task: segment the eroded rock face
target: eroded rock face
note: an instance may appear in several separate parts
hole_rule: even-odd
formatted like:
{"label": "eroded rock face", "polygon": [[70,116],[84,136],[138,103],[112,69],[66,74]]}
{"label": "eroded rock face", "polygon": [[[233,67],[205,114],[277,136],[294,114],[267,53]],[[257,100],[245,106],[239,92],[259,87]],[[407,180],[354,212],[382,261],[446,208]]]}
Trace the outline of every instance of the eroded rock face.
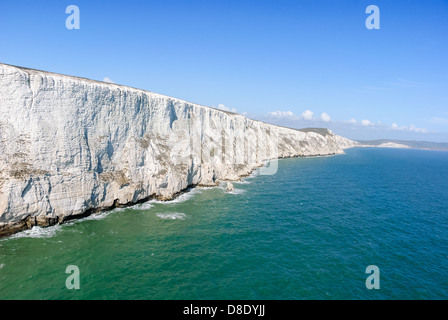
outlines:
{"label": "eroded rock face", "polygon": [[338,154],[344,148],[355,146],[355,142],[338,136],[326,129],[324,133],[300,131],[272,125],[249,119],[244,116],[210,108],[154,93],[123,86],[0,64],[0,236],[37,225],[46,226],[89,214],[94,211],[143,201],[153,196],[167,201],[190,185],[215,185],[218,180],[236,180],[248,174],[266,160],[285,157]]}

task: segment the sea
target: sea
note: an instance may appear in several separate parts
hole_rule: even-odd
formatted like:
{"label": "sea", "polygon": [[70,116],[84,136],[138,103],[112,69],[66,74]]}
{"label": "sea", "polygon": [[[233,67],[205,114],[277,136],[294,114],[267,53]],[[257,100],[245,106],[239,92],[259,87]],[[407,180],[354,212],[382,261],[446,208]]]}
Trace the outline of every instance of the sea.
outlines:
{"label": "sea", "polygon": [[233,192],[226,192],[224,184],[214,188],[194,188],[170,202],[151,201],[131,207],[117,209],[65,224],[47,228],[34,228],[0,240],[0,299],[58,299],[233,300],[287,300],[448,299],[448,152],[420,150],[375,148],[352,148],[339,156],[279,159],[277,174],[261,175],[258,170],[237,184]]}

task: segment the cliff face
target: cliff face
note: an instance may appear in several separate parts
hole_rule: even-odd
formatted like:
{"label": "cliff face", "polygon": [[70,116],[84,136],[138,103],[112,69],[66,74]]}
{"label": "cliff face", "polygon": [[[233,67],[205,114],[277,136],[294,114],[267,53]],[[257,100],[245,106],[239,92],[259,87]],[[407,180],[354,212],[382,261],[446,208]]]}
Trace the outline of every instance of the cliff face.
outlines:
{"label": "cliff face", "polygon": [[219,180],[234,180],[248,174],[266,160],[285,157],[338,154],[344,148],[354,146],[355,142],[338,136],[327,130],[323,132],[301,131],[272,125],[249,119],[241,115],[225,112],[154,93],[123,86],[0,64],[0,235],[5,235],[37,225],[46,226],[88,214],[96,210],[143,201],[153,196],[166,200],[191,185],[213,185]]}

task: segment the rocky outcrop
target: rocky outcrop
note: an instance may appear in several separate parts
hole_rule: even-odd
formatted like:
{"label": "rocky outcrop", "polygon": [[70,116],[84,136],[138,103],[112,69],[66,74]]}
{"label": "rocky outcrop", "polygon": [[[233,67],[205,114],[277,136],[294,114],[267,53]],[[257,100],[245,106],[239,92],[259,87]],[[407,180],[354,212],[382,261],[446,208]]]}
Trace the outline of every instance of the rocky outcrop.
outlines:
{"label": "rocky outcrop", "polygon": [[232,183],[231,182],[227,182],[226,189],[227,192],[231,192],[234,191],[234,187]]}
{"label": "rocky outcrop", "polygon": [[0,64],[0,235],[5,235],[37,225],[46,226],[91,214],[96,211],[139,202],[155,197],[166,201],[191,185],[215,185],[218,180],[237,180],[270,159],[299,156],[325,155],[342,153],[343,148],[353,146],[355,142],[338,136],[326,129],[321,132],[289,129],[249,119],[241,115],[222,111],[154,93],[128,87],[46,72]]}

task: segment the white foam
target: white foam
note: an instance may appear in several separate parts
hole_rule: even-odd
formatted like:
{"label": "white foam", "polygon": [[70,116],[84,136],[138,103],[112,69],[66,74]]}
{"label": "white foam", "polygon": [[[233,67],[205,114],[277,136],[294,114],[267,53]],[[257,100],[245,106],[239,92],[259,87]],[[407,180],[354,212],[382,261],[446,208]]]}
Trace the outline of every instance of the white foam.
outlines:
{"label": "white foam", "polygon": [[92,214],[87,217],[78,220],[76,220],[81,222],[82,221],[97,220],[101,220],[107,217],[110,213],[115,212],[121,211],[124,209],[120,208],[116,208],[110,211],[104,211],[100,213],[98,213]]}
{"label": "white foam", "polygon": [[135,205],[130,207],[130,209],[139,210],[148,210],[153,207],[155,206],[150,202],[152,201],[147,201],[147,202]]}
{"label": "white foam", "polygon": [[242,194],[246,192],[246,190],[240,189],[234,189],[233,191],[227,192],[225,192],[231,194],[235,195]]}
{"label": "white foam", "polygon": [[202,186],[198,187],[195,187],[197,188],[193,190],[201,191],[204,190],[209,190],[217,188],[215,187],[217,186],[213,186],[207,187]]}
{"label": "white foam", "polygon": [[175,220],[180,219],[178,220],[183,220],[186,218],[186,214],[182,213],[179,213],[176,212],[172,213],[160,213],[156,214],[156,216],[162,219],[167,220]]}
{"label": "white foam", "polygon": [[55,236],[57,232],[61,229],[61,225],[56,225],[54,226],[42,228],[42,227],[35,226],[31,229],[23,231],[13,235],[7,239],[28,238],[49,238]]}
{"label": "white foam", "polygon": [[111,210],[102,211],[98,213],[94,213],[86,217],[79,219],[74,219],[64,224],[69,225],[70,225],[82,222],[84,221],[101,220],[105,219],[107,217],[112,213],[119,212],[124,210],[127,208],[115,208]]}
{"label": "white foam", "polygon": [[227,191],[227,186],[226,182],[224,182],[219,185],[219,188],[225,192],[225,193],[237,195],[235,194],[242,194],[246,192],[246,190],[235,188],[231,191]]}
{"label": "white foam", "polygon": [[245,178],[247,179],[251,179],[256,177],[260,175],[262,168],[263,167],[260,167],[255,169]]}
{"label": "white foam", "polygon": [[153,207],[155,205],[151,204],[149,201],[147,202],[127,207],[118,207],[111,210],[108,210],[97,213],[92,214],[87,217],[77,220],[73,220],[73,222],[77,222],[93,220],[101,220],[109,216],[110,214],[120,212],[128,209],[141,210],[147,210]]}
{"label": "white foam", "polygon": [[201,191],[198,190],[200,189],[195,188],[181,194],[175,198],[171,200],[166,201],[156,200],[152,200],[148,201],[151,203],[166,204],[171,204],[184,202],[190,199],[191,197]]}
{"label": "white foam", "polygon": [[6,264],[0,264],[0,269],[2,269],[5,265]]}

